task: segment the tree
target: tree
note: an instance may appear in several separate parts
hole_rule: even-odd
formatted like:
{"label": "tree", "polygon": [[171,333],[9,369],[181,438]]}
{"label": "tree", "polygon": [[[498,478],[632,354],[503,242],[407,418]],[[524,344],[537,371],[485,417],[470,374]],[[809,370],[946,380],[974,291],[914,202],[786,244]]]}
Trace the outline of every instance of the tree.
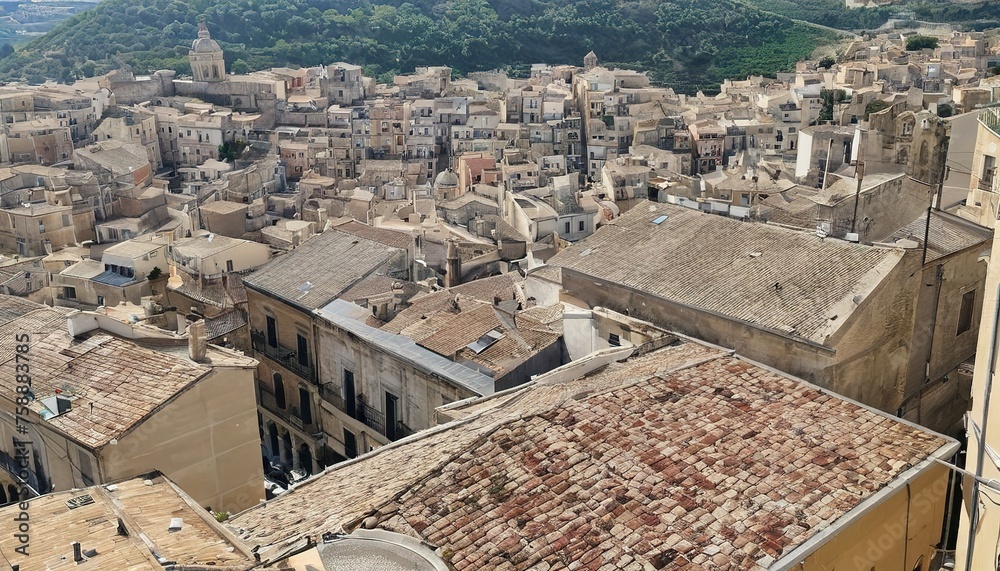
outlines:
{"label": "tree", "polygon": [[245,142],[241,140],[237,140],[232,143],[227,141],[221,144],[218,149],[220,160],[227,162],[232,162],[241,155],[243,151],[247,146]]}
{"label": "tree", "polygon": [[238,59],[232,63],[231,70],[232,74],[240,75],[249,73],[250,69],[248,64],[242,59]]}
{"label": "tree", "polygon": [[916,51],[928,48],[930,49],[934,49],[938,47],[938,40],[936,37],[919,35],[915,35],[907,39],[906,44],[906,51]]}
{"label": "tree", "polygon": [[828,69],[832,67],[832,66],[836,64],[836,59],[831,56],[826,56],[820,59],[818,63],[818,67],[824,69]]}
{"label": "tree", "polygon": [[876,99],[867,104],[865,111],[865,120],[867,120],[871,114],[880,112],[890,107],[890,104],[884,101]]}
{"label": "tree", "polygon": [[937,104],[937,115],[942,118],[951,117],[954,113],[954,109],[953,105],[947,103]]}
{"label": "tree", "polygon": [[10,44],[6,43],[0,46],[0,59],[5,58],[11,55],[15,52],[14,48]]}

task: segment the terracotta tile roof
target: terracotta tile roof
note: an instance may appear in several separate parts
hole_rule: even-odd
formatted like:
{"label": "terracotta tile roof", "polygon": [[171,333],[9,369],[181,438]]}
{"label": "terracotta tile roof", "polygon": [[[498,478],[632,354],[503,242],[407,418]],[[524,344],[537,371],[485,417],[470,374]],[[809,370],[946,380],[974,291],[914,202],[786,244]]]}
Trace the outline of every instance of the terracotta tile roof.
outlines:
{"label": "terracotta tile roof", "polygon": [[[234,537],[163,476],[149,475],[116,483],[112,490],[102,486],[52,493],[30,500],[31,535],[27,558],[15,552],[19,540],[9,533],[0,538],[0,563],[20,565],[20,569],[56,569],[69,568],[141,571],[158,571],[164,568],[156,559],[156,554],[183,567],[206,566],[215,569],[249,568],[255,562],[246,547]],[[80,565],[74,562],[70,541],[80,541],[83,551],[96,550],[97,554]],[[0,516],[11,522],[20,511],[16,505],[0,508]],[[182,529],[169,532],[172,517],[182,519]],[[118,517],[125,523],[128,535],[118,534]],[[90,498],[77,501],[80,505],[71,509],[67,502],[83,496]],[[155,556],[140,534],[156,548]]]}
{"label": "terracotta tile roof", "polygon": [[392,294],[392,285],[399,283],[404,283],[400,280],[382,275],[370,275],[355,284],[338,297],[350,301],[358,301]]}
{"label": "terracotta tile roof", "polygon": [[[855,297],[869,295],[900,262],[904,254],[901,249],[875,247],[816,237],[814,233],[795,231],[764,224],[748,223],[667,204],[644,202],[583,240],[558,253],[547,263],[563,268],[563,285],[570,269],[598,282],[618,284],[684,305],[821,343],[838,330],[857,306]],[[652,221],[667,216],[658,225]]]}
{"label": "terracotta tile roof", "polygon": [[248,323],[247,314],[242,310],[234,309],[225,312],[217,316],[205,319],[206,334],[206,338],[210,340],[226,335],[236,330],[246,326]]}
{"label": "terracotta tile roof", "polygon": [[246,288],[243,285],[243,275],[238,273],[229,273],[227,275],[226,290],[233,302],[238,304],[247,302]]}
{"label": "terracotta tile roof", "polygon": [[[0,326],[4,325],[29,313],[46,308],[35,302],[19,297],[7,295],[0,295]],[[67,309],[54,308],[61,313],[65,314],[71,311]]]}
{"label": "terracotta tile roof", "polygon": [[491,305],[473,301],[474,307],[464,308],[459,312],[441,311],[405,329],[400,333],[414,339],[420,345],[441,355],[452,358],[463,348],[491,330],[502,327],[494,309]]}
{"label": "terracotta tile roof", "polygon": [[505,336],[478,354],[467,347],[460,348],[457,354],[457,360],[473,362],[492,370],[494,378],[499,378],[516,368],[533,356],[557,342],[562,336],[561,330],[550,330],[538,324],[529,327],[527,320],[522,320],[515,330],[506,326],[501,329]]}
{"label": "terracotta tile roof", "polygon": [[354,463],[330,469],[283,496],[237,515],[229,522],[249,544],[258,545],[265,562],[304,534],[350,531],[370,517],[383,529],[414,535],[451,553],[450,564],[455,570],[568,568],[571,561],[578,569],[734,569],[760,571],[826,529],[910,468],[935,455],[950,454],[958,448],[955,442],[842,399],[816,387],[711,349],[687,354],[682,343],[611,367],[596,375],[552,387],[540,384],[492,400],[498,404],[462,420],[383,448]]}
{"label": "terracotta tile roof", "polygon": [[948,213],[936,211],[932,213],[930,228],[928,233],[926,213],[897,231],[885,241],[890,243],[902,239],[910,239],[922,244],[926,232],[929,236],[928,243],[927,262],[929,263],[951,254],[976,245],[987,243],[992,236],[992,231],[974,224]]}
{"label": "terracotta tile roof", "polygon": [[[168,298],[173,294],[181,295],[195,301],[212,305],[218,307],[231,307],[234,303],[229,299],[227,289],[220,280],[202,280],[184,271],[178,271],[177,275],[181,277],[181,283],[178,287],[168,288]],[[182,305],[178,304],[182,310],[187,309]]]}
{"label": "terracotta tile roof", "polygon": [[360,237],[392,247],[410,251],[414,248],[414,237],[408,233],[384,228],[378,228],[353,220],[333,227],[337,230]]}
{"label": "terracotta tile roof", "polygon": [[324,306],[360,280],[385,265],[398,250],[370,240],[336,230],[331,230],[313,237],[291,252],[273,259],[259,269],[243,278],[243,282],[246,287],[267,293],[292,304],[313,309]]}
{"label": "terracotta tile roof", "polygon": [[[36,309],[0,325],[0,366],[13,370],[16,351],[15,335],[22,332],[30,334],[29,357],[33,392],[36,398],[28,407],[36,413],[43,410],[42,399],[55,395],[57,389],[72,400],[72,410],[47,420],[33,418],[33,422],[43,422],[86,447],[97,448],[118,437],[142,421],[148,414],[193,384],[210,371],[208,367],[137,345],[129,341],[98,333],[85,339],[72,338],[66,330],[67,310],[34,304]],[[16,393],[14,375],[0,376],[0,398],[11,401]],[[0,307],[21,307],[21,299],[0,295]]]}
{"label": "terracotta tile roof", "polygon": [[497,297],[503,300],[522,299],[523,295],[520,288],[523,282],[522,278],[516,274],[508,274],[472,281],[452,288],[414,297],[410,301],[410,307],[402,311],[382,328],[388,331],[396,333],[436,312],[444,310],[449,307],[456,296],[492,304]]}

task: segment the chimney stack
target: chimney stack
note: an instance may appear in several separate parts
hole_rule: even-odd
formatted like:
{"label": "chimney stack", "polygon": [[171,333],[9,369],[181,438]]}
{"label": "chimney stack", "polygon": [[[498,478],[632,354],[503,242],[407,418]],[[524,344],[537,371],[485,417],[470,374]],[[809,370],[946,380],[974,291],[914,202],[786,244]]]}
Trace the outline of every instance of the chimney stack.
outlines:
{"label": "chimney stack", "polygon": [[204,320],[200,320],[191,324],[188,328],[189,358],[196,362],[204,362],[206,357],[207,349],[207,345],[206,332]]}
{"label": "chimney stack", "polygon": [[82,562],[83,560],[81,545],[79,542],[73,541],[71,545],[73,552],[74,561],[78,563]]}
{"label": "chimney stack", "polygon": [[450,288],[461,284],[461,262],[456,242],[452,239],[449,239],[446,244],[446,256],[445,287]]}

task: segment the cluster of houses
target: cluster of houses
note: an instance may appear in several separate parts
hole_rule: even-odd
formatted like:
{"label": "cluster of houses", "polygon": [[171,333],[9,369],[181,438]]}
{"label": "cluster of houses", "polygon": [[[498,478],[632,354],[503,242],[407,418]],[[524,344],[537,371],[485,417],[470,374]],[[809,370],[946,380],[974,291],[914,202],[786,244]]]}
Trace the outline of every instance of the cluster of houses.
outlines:
{"label": "cluster of houses", "polygon": [[[32,387],[26,400],[13,372],[0,385],[0,519],[29,513],[33,535],[0,534],[0,561],[16,570],[81,564],[87,569],[347,569],[376,557],[388,569],[926,569],[952,556],[954,464],[962,439],[979,442],[966,413],[982,405],[982,380],[998,274],[988,263],[997,211],[998,83],[987,72],[1000,58],[984,33],[947,33],[933,50],[905,51],[906,34],[884,32],[844,44],[835,61],[802,61],[794,72],[723,83],[717,96],[677,94],[636,71],[603,68],[591,52],[580,66],[535,64],[525,79],[494,71],[456,78],[448,67],[428,67],[381,85],[350,63],[229,75],[222,50],[203,23],[189,51],[193,78],[162,71],[139,77],[127,68],[71,85],[5,86],[0,91],[0,324],[6,333],[4,367],[20,364],[15,334],[27,334]],[[985,537],[1000,521],[973,511],[962,520]]]}

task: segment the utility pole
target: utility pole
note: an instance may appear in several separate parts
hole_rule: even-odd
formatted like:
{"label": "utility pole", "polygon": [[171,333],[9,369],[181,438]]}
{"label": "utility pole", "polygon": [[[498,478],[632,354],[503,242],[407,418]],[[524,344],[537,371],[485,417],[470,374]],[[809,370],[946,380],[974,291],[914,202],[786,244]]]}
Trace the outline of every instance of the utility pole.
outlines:
{"label": "utility pole", "polygon": [[864,163],[863,159],[865,146],[864,145],[866,131],[860,130],[858,157],[856,168],[857,183],[851,227],[851,233],[855,233],[856,229],[856,221],[858,213],[860,195],[862,188],[862,183],[864,175]]}

